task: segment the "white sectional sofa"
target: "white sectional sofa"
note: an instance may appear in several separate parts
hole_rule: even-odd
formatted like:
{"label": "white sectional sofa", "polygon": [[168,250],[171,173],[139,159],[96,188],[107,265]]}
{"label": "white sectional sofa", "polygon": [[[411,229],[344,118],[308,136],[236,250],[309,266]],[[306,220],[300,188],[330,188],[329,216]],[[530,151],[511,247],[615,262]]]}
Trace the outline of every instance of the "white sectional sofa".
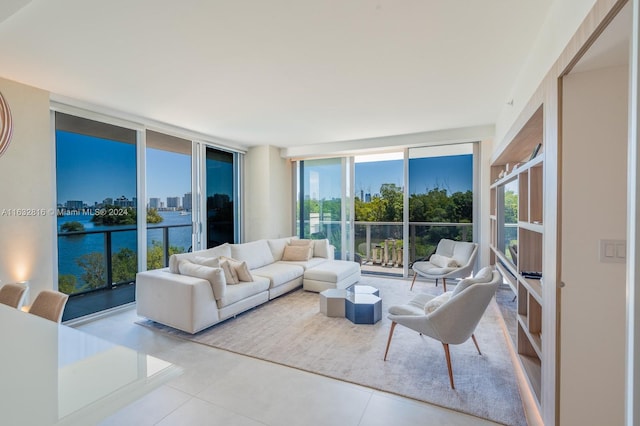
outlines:
{"label": "white sectional sofa", "polygon": [[[304,240],[293,237],[257,241],[240,244],[226,244],[205,250],[171,256],[168,268],[139,272],[136,279],[136,295],[138,315],[189,333],[195,333],[304,285],[305,290],[318,292],[328,288],[345,288],[360,280],[360,265],[354,262],[334,260],[334,250],[327,240],[311,240],[311,257],[305,260],[285,260],[293,258],[291,253],[301,253],[298,249],[288,246],[304,244]],[[245,262],[250,273],[251,281],[241,281],[235,284],[229,283],[219,261],[229,258],[235,264]]]}

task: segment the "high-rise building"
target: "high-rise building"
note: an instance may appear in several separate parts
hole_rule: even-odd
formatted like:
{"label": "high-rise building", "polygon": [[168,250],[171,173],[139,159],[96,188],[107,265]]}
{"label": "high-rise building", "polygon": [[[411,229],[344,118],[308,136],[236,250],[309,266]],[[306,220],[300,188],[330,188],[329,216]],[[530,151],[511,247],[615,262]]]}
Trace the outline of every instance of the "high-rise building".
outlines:
{"label": "high-rise building", "polygon": [[149,201],[149,208],[158,209],[161,207],[161,199],[159,198],[150,198]]}
{"label": "high-rise building", "polygon": [[186,193],[185,193],[182,199],[182,206],[184,210],[188,210],[188,211],[192,210],[192,193],[190,192]]}
{"label": "high-rise building", "polygon": [[125,208],[130,207],[135,207],[134,202],[133,200],[129,200],[126,196],[122,196],[113,201],[113,205],[117,207],[121,207]]}
{"label": "high-rise building", "polygon": [[170,209],[176,209],[180,207],[180,197],[167,197],[167,208]]}
{"label": "high-rise building", "polygon": [[66,203],[65,207],[69,210],[79,210],[83,209],[83,201],[77,200],[68,200]]}
{"label": "high-rise building", "polygon": [[106,205],[113,205],[114,203],[113,198],[106,198],[103,200],[103,204]]}

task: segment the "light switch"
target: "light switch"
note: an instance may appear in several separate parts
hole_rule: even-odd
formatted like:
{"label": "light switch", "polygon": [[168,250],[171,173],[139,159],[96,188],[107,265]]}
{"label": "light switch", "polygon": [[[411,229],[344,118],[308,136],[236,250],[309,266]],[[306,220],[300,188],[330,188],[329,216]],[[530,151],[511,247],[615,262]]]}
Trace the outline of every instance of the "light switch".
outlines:
{"label": "light switch", "polygon": [[624,263],[626,260],[626,240],[599,240],[599,252],[600,262],[611,263]]}
{"label": "light switch", "polygon": [[613,244],[611,243],[605,243],[604,248],[605,246],[605,257],[610,258],[615,256],[615,248]]}

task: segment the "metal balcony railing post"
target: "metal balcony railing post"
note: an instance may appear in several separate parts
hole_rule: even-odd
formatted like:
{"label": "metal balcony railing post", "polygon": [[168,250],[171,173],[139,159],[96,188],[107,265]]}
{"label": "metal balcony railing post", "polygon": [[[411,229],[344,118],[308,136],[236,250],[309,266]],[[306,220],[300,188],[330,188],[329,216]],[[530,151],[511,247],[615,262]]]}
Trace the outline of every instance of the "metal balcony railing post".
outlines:
{"label": "metal balcony railing post", "polygon": [[113,284],[112,257],[112,238],[111,231],[105,231],[105,246],[106,260],[107,284],[106,288],[112,288],[114,283]]}

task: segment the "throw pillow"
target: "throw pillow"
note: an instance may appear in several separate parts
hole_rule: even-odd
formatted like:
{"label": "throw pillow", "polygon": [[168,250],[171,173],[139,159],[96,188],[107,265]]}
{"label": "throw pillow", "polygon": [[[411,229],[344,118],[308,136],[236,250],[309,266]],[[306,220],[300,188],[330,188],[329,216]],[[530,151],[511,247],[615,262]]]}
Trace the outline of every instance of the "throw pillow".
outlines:
{"label": "throw pillow", "polygon": [[474,284],[479,283],[487,283],[492,281],[493,275],[493,271],[492,267],[488,266],[483,268],[472,278],[466,278],[462,280],[458,283],[453,291],[454,296],[460,293],[468,287]]}
{"label": "throw pillow", "polygon": [[228,261],[221,261],[220,263],[220,267],[224,272],[227,284],[238,284],[239,280],[237,274],[235,270]]}
{"label": "throw pillow", "polygon": [[212,288],[213,293],[216,300],[220,300],[224,297],[226,286],[225,276],[221,268],[210,267],[193,263],[187,260],[182,260],[178,262],[178,269],[180,274],[184,275],[208,280]]}
{"label": "throw pillow", "polygon": [[459,266],[455,259],[448,257],[436,254],[434,254],[430,257],[429,262],[430,262],[434,265],[441,268],[454,268]]}
{"label": "throw pillow", "polygon": [[452,294],[451,290],[429,300],[424,307],[425,314],[429,314],[433,312],[441,306],[450,300]]}
{"label": "throw pillow", "polygon": [[293,246],[297,246],[310,247],[311,249],[311,254],[310,258],[314,256],[314,240],[306,239],[292,239],[289,243],[289,245]]}
{"label": "throw pillow", "polygon": [[237,277],[239,281],[246,282],[250,282],[254,281],[252,274],[251,274],[246,261],[241,261],[227,257],[221,256],[219,260],[228,262],[235,272]]}
{"label": "throw pillow", "polygon": [[282,260],[285,261],[307,261],[312,257],[312,253],[313,249],[310,245],[289,245],[285,247]]}

